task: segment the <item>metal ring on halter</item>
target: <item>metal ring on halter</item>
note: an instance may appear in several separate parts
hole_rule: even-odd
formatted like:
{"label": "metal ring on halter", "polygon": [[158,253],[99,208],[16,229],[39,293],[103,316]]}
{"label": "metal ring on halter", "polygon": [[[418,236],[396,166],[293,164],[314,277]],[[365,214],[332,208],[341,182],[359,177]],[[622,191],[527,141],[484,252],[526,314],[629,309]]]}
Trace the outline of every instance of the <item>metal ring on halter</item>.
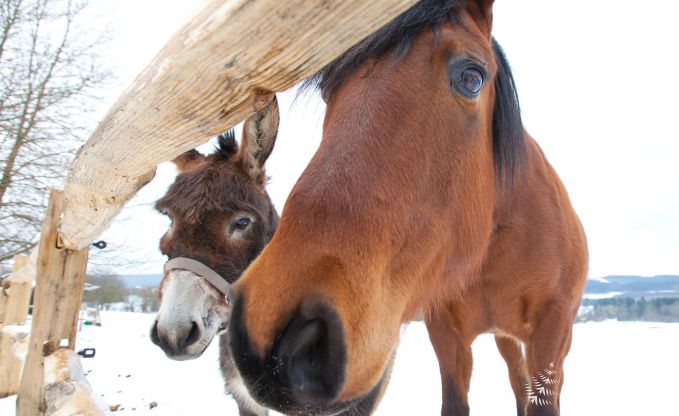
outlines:
{"label": "metal ring on halter", "polygon": [[231,285],[229,282],[216,272],[204,264],[196,260],[184,257],[175,257],[164,264],[164,271],[167,271],[175,269],[182,269],[190,271],[204,278],[217,289],[224,294],[228,304],[229,293]]}

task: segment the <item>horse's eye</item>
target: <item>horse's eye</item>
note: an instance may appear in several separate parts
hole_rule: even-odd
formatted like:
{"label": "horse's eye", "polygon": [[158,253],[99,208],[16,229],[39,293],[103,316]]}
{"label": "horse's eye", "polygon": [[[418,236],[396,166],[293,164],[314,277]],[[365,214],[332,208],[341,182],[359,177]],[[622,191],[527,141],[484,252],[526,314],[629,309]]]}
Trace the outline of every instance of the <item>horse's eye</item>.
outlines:
{"label": "horse's eye", "polygon": [[475,67],[465,67],[457,76],[454,81],[455,87],[464,95],[471,98],[476,98],[479,94],[484,82],[484,75],[482,71]]}
{"label": "horse's eye", "polygon": [[233,229],[238,230],[243,230],[248,227],[251,223],[251,219],[247,217],[243,217],[236,220],[233,224]]}

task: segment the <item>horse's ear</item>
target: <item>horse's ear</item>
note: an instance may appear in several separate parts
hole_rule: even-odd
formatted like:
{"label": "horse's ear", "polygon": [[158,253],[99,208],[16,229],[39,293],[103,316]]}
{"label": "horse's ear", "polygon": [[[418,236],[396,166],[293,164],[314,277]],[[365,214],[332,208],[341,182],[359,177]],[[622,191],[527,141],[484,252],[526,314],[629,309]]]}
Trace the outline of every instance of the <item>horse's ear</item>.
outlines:
{"label": "horse's ear", "polygon": [[277,137],[279,121],[279,110],[276,97],[274,96],[271,102],[245,121],[243,128],[243,135],[239,155],[244,168],[256,182],[262,185],[265,183],[264,165],[272,151]]}
{"label": "horse's ear", "polygon": [[490,39],[492,27],[492,22],[493,18],[492,11],[494,0],[465,0],[465,8],[480,28],[488,37]]}
{"label": "horse's ear", "polygon": [[176,165],[177,170],[181,173],[185,172],[194,168],[203,161],[204,157],[201,153],[194,149],[192,149],[178,156],[171,161]]}

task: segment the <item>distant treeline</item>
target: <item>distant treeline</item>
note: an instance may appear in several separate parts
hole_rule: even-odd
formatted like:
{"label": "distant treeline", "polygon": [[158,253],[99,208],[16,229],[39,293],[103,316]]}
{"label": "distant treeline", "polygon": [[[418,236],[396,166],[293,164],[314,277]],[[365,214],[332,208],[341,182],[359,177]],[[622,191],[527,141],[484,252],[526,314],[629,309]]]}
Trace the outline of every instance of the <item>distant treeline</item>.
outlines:
{"label": "distant treeline", "polygon": [[635,294],[669,292],[679,292],[679,276],[673,275],[662,275],[652,277],[630,276],[607,276],[599,280],[587,279],[585,293],[594,293],[623,292],[627,295],[638,298]]}
{"label": "distant treeline", "polygon": [[582,306],[578,319],[580,321],[599,321],[607,319],[616,319],[620,321],[643,321],[666,322],[679,322],[679,298],[653,298],[647,299],[643,297],[636,299],[629,297],[613,297],[615,298],[597,299],[583,299]]}
{"label": "distant treeline", "polygon": [[120,277],[115,275],[97,276],[86,275],[86,283],[91,285],[89,290],[85,290],[82,301],[90,305],[95,305],[103,310],[107,310],[114,306],[118,307],[123,303],[124,310],[142,312],[154,312],[158,310],[159,306],[158,292],[156,287],[138,287],[134,288],[128,287]]}

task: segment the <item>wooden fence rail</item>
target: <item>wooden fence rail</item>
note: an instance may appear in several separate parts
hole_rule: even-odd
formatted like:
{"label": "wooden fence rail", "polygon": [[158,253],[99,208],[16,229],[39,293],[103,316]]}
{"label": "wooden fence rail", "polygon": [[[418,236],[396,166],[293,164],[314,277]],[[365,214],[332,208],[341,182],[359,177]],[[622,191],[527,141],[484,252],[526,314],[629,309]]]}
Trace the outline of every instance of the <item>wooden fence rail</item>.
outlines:
{"label": "wooden fence rail", "polygon": [[176,34],[120,98],[78,154],[70,169],[66,185],[66,211],[60,228],[66,248],[77,249],[85,247],[105,229],[123,206],[139,189],[153,178],[157,166],[225,131],[263,107],[275,93],[289,88],[314,73],[350,47],[413,5],[416,0],[328,0],[320,1],[298,0],[211,0]]}

